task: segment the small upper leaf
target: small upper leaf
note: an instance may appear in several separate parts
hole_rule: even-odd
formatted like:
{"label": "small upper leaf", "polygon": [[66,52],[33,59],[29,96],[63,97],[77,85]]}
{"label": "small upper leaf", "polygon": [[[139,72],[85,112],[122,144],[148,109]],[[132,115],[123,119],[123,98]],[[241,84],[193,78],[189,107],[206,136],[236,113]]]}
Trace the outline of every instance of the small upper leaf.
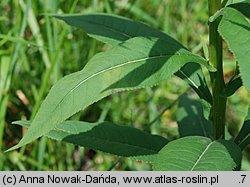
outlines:
{"label": "small upper leaf", "polygon": [[[137,156],[143,158],[151,158],[151,154],[156,154],[162,147],[168,143],[168,140],[160,136],[156,135],[152,135],[148,133],[142,131],[138,129],[127,126],[116,125],[112,123],[108,122],[93,123],[74,121],[65,121],[60,123],[56,129],[51,131],[46,134],[47,137],[58,140],[73,144],[90,148],[121,156]],[[18,121],[13,124],[18,124],[25,127],[29,127],[31,122],[23,121]],[[143,154],[145,156],[138,156]]]}
{"label": "small upper leaf", "polygon": [[60,123],[79,111],[85,108],[95,102],[111,94],[115,91],[120,91],[124,90],[140,88],[148,86],[153,86],[159,82],[167,79],[184,65],[189,62],[196,62],[206,66],[211,70],[215,70],[207,64],[206,60],[199,56],[193,54],[184,48],[180,48],[180,45],[169,44],[164,40],[152,38],[146,38],[138,37],[130,39],[106,52],[100,53],[93,57],[83,70],[66,76],[60,80],[53,86],[40,108],[25,136],[23,138],[18,144],[10,149],[11,150],[15,149],[28,143],[56,128]]}
{"label": "small upper leaf", "polygon": [[247,19],[242,13],[235,9],[230,7],[225,7],[227,8],[222,9],[220,14],[224,15],[223,16],[218,28],[219,32],[228,44],[228,45],[230,49],[234,54],[235,58],[237,59],[241,76],[243,83],[250,92],[250,72],[249,74],[250,66],[250,56],[248,55],[250,52],[250,23]]}
{"label": "small upper leaf", "polygon": [[204,137],[192,136],[194,137],[186,137],[173,141],[169,143],[158,153],[158,157],[156,159],[153,163],[153,170],[180,171],[228,171],[236,169],[240,165],[242,156],[241,150],[237,145],[230,141],[224,140],[212,141],[211,139]]}

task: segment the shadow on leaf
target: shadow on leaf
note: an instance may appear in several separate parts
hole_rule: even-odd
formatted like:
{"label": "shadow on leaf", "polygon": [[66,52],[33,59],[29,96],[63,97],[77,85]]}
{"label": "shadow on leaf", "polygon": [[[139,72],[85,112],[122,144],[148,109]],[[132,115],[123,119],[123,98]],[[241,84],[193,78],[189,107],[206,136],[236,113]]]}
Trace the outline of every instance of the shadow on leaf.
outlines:
{"label": "shadow on leaf", "polygon": [[180,137],[191,136],[199,136],[212,137],[212,126],[211,122],[204,117],[204,111],[202,104],[197,100],[192,99],[187,96],[188,95],[184,95],[179,98],[179,101],[177,113],[177,119],[179,130]]}

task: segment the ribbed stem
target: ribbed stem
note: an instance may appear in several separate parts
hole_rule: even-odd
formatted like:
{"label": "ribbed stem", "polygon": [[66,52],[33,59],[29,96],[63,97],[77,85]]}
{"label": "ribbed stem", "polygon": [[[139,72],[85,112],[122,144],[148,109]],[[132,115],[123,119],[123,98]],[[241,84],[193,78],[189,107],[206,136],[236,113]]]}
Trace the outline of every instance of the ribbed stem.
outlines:
{"label": "ribbed stem", "polygon": [[[222,43],[222,39],[218,32],[218,26],[220,22],[220,18],[219,18],[213,22],[209,23],[209,58],[210,64],[214,66],[217,70],[215,73],[211,73],[212,89],[213,96],[212,115],[214,134],[214,138],[217,139],[224,138],[225,130],[225,120],[226,106],[227,98],[222,96],[222,93],[225,87],[224,77],[223,72],[223,66]],[[221,7],[221,0],[208,0],[209,13],[209,17],[210,16],[214,15]]]}

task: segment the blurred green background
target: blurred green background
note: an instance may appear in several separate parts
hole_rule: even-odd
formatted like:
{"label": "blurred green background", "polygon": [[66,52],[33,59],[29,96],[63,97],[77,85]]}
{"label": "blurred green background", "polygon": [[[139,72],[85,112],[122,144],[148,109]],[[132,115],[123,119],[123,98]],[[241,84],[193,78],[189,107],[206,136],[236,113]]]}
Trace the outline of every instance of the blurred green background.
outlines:
{"label": "blurred green background", "polygon": [[[208,44],[207,9],[207,0],[94,0],[0,0],[0,6],[0,170],[151,170],[150,165],[127,158],[122,158],[109,154],[51,140],[44,137],[33,143],[16,151],[4,153],[6,149],[17,143],[26,131],[20,127],[11,125],[11,122],[18,120],[32,119],[52,85],[63,76],[82,69],[91,57],[98,52],[111,48],[87,36],[83,31],[70,27],[64,23],[53,18],[43,13],[89,13],[102,12],[120,15],[140,21],[165,32],[181,42],[196,54],[204,55]],[[148,131],[154,134],[160,134],[172,140],[179,137],[176,120],[176,111],[178,103],[178,97],[186,92],[192,97],[197,97],[182,80],[174,77],[167,82],[163,83],[156,87],[130,92],[119,93],[111,96],[74,115],[71,119],[93,122],[98,121],[109,120],[122,125],[128,125]],[[242,87],[235,95],[229,98],[227,114],[227,126],[231,135],[235,135],[241,126],[250,100],[246,90]],[[227,81],[232,76],[235,63],[225,44],[225,75]],[[242,164],[242,170],[250,170],[250,147],[244,151],[244,158]]]}

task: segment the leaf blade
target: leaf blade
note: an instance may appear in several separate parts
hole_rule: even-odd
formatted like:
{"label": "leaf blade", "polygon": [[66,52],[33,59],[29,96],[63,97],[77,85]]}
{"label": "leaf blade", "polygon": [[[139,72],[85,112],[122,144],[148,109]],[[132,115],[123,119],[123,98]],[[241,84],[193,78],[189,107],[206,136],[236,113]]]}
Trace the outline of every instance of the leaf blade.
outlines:
{"label": "leaf blade", "polygon": [[[160,38],[172,45],[177,45],[183,48],[185,48],[182,44],[168,35],[160,31],[150,27],[143,23],[134,21],[126,18],[114,15],[104,14],[83,14],[81,15],[55,15],[55,17],[64,21],[69,25],[74,26],[83,30],[88,33],[91,37],[113,46],[117,45],[122,42],[132,38],[140,36],[149,37],[155,37]],[[184,80],[188,84],[192,87],[199,96],[206,101],[211,104],[212,102],[212,96],[206,82],[205,77],[200,66],[194,63],[188,63],[178,71],[175,75]]]}
{"label": "leaf blade", "polygon": [[134,37],[142,36],[147,37],[158,37],[167,41],[172,44],[179,45],[180,47],[184,47],[180,43],[171,37],[160,31],[152,28],[145,24],[140,22],[137,22],[127,18],[115,15],[108,14],[102,13],[93,14],[59,15],[54,15],[55,18],[65,21],[66,23],[70,25],[81,29],[88,33],[92,37],[105,43],[109,44],[113,46],[118,45],[118,44]]}
{"label": "leaf blade", "polygon": [[[156,135],[152,135],[138,129],[127,126],[118,125],[108,122],[92,123],[76,121],[64,121],[54,130],[51,131],[44,136],[50,137],[49,138],[73,144],[90,148],[95,150],[99,150],[120,156],[128,156],[149,157],[147,155],[152,155],[157,153],[162,147],[168,143],[168,140],[160,136]],[[24,121],[18,121],[13,124],[17,124],[26,127],[30,127],[30,122]]]}
{"label": "leaf blade", "polygon": [[242,128],[241,127],[240,131],[234,141],[237,145],[239,145],[243,150],[250,142],[250,107],[249,105],[248,112],[248,113],[245,118]]}
{"label": "leaf blade", "polygon": [[250,53],[250,24],[244,16],[244,15],[235,9],[233,8],[227,7],[225,8],[224,8],[222,12],[223,16],[218,28],[219,33],[221,34],[223,38],[227,43],[231,51],[233,52],[235,57],[238,62],[240,73],[243,83],[243,84],[248,90],[250,93],[250,75],[248,71],[250,68],[250,58],[248,54]]}
{"label": "leaf blade", "polygon": [[[139,38],[133,38],[113,48],[107,52],[98,54],[87,64],[83,70],[66,76],[60,80],[53,86],[48,95],[42,104],[40,109],[26,134],[17,145],[8,150],[9,151],[27,144],[57,127],[57,125],[79,111],[107,96],[111,94],[115,91],[119,91],[132,89],[136,89],[148,86],[153,86],[161,81],[168,79],[173,74],[185,64],[189,62],[196,62],[204,65],[213,70],[203,58],[195,55],[183,48],[179,48],[179,46],[170,46],[164,41],[159,39],[153,38],[150,39],[138,37]],[[114,89],[106,89],[113,85],[117,83],[121,86]]]}
{"label": "leaf blade", "polygon": [[239,166],[241,161],[242,156],[241,151],[233,142],[224,140],[212,141],[211,139],[204,137],[193,136],[191,137],[187,137],[176,140],[169,143],[158,153],[158,156],[155,162],[153,162],[153,170],[184,171],[223,171],[232,170]]}

